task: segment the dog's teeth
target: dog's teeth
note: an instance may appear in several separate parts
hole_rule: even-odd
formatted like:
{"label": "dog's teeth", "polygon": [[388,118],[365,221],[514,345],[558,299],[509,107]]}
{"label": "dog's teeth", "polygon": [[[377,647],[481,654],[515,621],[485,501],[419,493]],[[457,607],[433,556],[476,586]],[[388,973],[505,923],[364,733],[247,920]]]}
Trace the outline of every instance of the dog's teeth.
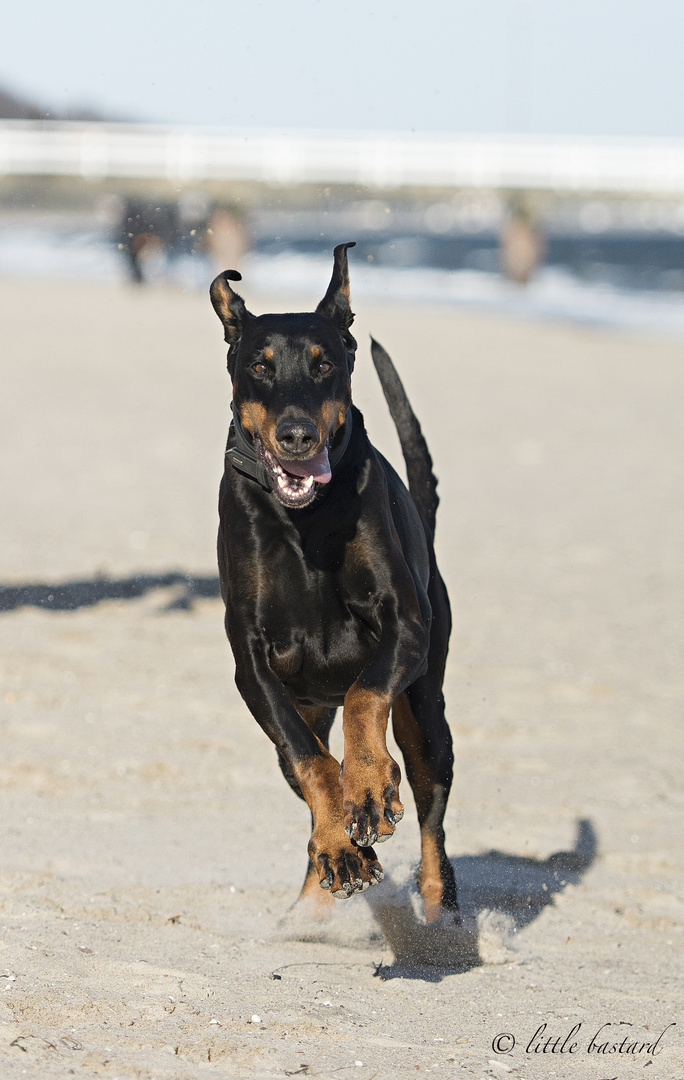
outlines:
{"label": "dog's teeth", "polygon": [[310,476],[305,478],[292,477],[287,472],[278,467],[278,471],[274,470],[273,474],[279,491],[288,498],[295,501],[302,501],[312,492],[315,482],[314,477]]}

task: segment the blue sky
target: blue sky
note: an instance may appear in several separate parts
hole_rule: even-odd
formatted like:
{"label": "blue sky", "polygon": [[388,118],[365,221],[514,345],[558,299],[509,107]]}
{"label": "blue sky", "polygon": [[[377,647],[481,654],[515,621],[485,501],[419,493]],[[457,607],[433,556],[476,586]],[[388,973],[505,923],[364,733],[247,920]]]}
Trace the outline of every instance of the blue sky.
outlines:
{"label": "blue sky", "polygon": [[80,0],[38,1],[5,12],[0,40],[0,84],[56,109],[84,104],[131,119],[206,125],[580,134],[684,136],[684,0],[385,0],[241,0],[166,0],[121,0],[105,5]]}

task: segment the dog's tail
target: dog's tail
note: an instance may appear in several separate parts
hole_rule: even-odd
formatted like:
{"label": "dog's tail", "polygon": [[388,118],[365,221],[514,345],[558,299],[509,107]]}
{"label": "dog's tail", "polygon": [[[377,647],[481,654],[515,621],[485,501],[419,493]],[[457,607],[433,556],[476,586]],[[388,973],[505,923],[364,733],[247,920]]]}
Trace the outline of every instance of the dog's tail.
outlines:
{"label": "dog's tail", "polygon": [[393,420],[398,434],[406,467],[410,493],[433,538],[435,533],[436,512],[439,501],[436,491],[437,480],[433,472],[433,463],[418,420],[413,411],[400,378],[389,356],[382,346],[371,337],[371,351],[374,364]]}

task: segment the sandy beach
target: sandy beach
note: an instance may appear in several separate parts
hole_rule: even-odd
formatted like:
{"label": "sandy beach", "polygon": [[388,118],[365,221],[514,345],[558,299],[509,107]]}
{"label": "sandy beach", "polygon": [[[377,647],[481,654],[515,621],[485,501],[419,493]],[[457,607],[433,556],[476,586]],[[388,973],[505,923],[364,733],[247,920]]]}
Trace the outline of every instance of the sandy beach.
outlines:
{"label": "sandy beach", "polygon": [[[401,788],[407,812],[393,839],[378,851],[388,876],[380,887],[339,904],[323,929],[288,914],[304,875],[309,813],[280,775],[274,751],[235,691],[215,569],[216,497],[230,411],[221,328],[205,296],[166,288],[4,280],[0,282],[1,371],[0,576],[0,1076],[191,1080],[196,1077],[281,1078],[503,1077],[680,1080],[684,1076],[682,772],[684,468],[682,425],[684,342],[406,304],[356,305],[359,348],[353,392],[375,443],[400,467],[398,444],[369,358],[369,331],[392,353],[426,433],[441,485],[436,548],[455,616],[445,696],[456,747],[456,777],[445,824],[467,929],[431,932],[421,923],[413,882],[419,835],[407,784]],[[244,296],[253,311],[311,309],[326,289],[297,298]]]}

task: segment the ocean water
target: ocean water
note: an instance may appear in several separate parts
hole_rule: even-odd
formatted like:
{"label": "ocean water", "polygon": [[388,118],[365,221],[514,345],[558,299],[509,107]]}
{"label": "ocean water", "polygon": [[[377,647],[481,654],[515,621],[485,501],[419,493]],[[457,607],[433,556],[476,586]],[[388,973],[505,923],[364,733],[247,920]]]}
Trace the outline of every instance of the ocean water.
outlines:
{"label": "ocean water", "polygon": [[[678,337],[684,336],[684,280],[684,262],[670,245],[651,244],[648,265],[639,263],[644,243],[623,244],[623,263],[601,259],[601,239],[592,238],[594,262],[578,262],[577,246],[565,245],[571,253],[564,262],[547,263],[527,286],[514,285],[498,274],[495,237],[485,237],[469,248],[471,265],[456,267],[426,265],[424,237],[405,236],[392,243],[386,239],[373,256],[362,242],[353,254],[353,289],[355,300],[443,305],[491,311],[526,319],[556,320]],[[124,282],[128,278],[123,257],[101,227],[79,228],[69,224],[21,222],[0,222],[0,277]],[[298,242],[294,237],[275,243],[257,235],[256,245],[239,267],[251,289],[271,295],[296,293],[318,297],[329,276],[332,241],[318,239],[316,244]],[[174,258],[160,256],[145,265],[150,287],[168,281],[183,289],[206,289],[212,277],[212,268],[202,253]],[[547,254],[553,258],[554,246],[548,245]],[[671,280],[679,287],[666,287]]]}

